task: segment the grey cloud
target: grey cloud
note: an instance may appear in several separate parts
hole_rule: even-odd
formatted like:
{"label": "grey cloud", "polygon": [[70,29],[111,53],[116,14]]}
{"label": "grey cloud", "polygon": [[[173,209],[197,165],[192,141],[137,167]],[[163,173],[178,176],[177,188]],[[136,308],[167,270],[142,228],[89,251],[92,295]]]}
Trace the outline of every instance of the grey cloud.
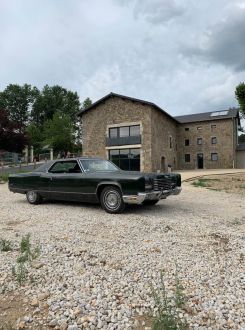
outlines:
{"label": "grey cloud", "polygon": [[183,14],[184,11],[183,8],[176,4],[175,0],[137,0],[134,9],[134,15],[136,19],[140,17],[144,17],[147,21],[153,24],[160,24],[165,23],[169,21],[175,17]]}
{"label": "grey cloud", "polygon": [[245,70],[245,9],[239,8],[239,10],[233,12],[231,16],[217,24],[212,28],[208,30],[208,33],[204,37],[202,44],[197,48],[190,47],[185,51],[185,55],[199,57],[204,60],[213,63],[221,64],[234,70],[238,72]]}

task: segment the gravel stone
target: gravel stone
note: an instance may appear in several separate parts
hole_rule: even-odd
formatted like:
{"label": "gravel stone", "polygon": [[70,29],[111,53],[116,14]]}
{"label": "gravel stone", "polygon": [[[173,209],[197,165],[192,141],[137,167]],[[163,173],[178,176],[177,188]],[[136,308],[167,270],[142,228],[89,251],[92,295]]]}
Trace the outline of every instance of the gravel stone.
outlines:
{"label": "gravel stone", "polygon": [[[107,214],[99,206],[69,203],[47,202],[34,206],[25,202],[23,195],[10,193],[5,185],[0,185],[0,238],[11,240],[14,250],[7,253],[0,253],[0,279],[1,297],[5,297],[14,292],[23,297],[27,315],[30,321],[24,322],[25,329],[54,328],[63,330],[90,329],[132,329],[137,326],[148,330],[147,314],[156,312],[155,305],[151,292],[151,284],[156,288],[160,288],[160,272],[164,269],[164,282],[168,293],[173,294],[175,278],[175,264],[177,264],[179,278],[184,288],[187,300],[185,308],[179,311],[181,319],[185,317],[191,329],[229,329],[240,330],[245,329],[245,302],[244,297],[245,275],[245,209],[244,196],[194,187],[184,182],[182,193],[159,202],[156,206],[130,206],[124,214],[116,215]],[[18,249],[22,236],[31,233],[31,242],[33,247],[40,246],[40,257],[28,265],[28,276],[32,275],[35,281],[26,280],[21,288],[11,275],[11,270],[19,254]]]}

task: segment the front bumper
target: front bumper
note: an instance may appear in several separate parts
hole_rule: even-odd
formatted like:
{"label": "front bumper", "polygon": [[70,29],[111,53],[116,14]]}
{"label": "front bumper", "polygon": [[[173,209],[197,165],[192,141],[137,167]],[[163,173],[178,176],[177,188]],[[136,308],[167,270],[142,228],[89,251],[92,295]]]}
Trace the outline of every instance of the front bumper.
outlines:
{"label": "front bumper", "polygon": [[181,191],[181,187],[177,187],[171,190],[157,191],[153,191],[149,192],[139,193],[136,195],[123,195],[123,199],[124,203],[129,204],[141,204],[145,201],[150,200],[157,200],[164,199],[169,196],[172,195],[178,195]]}

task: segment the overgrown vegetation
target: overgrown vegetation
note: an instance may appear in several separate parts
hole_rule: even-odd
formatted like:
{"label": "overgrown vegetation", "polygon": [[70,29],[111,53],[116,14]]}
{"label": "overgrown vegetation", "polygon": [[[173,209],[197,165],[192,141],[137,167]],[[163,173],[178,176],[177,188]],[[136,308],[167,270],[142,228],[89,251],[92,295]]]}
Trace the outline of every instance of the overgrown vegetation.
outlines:
{"label": "overgrown vegetation", "polygon": [[197,180],[192,183],[195,187],[210,187],[210,184],[207,182],[214,181],[221,181],[218,179],[202,178],[201,178]]}
{"label": "overgrown vegetation", "polygon": [[10,241],[5,239],[0,239],[0,251],[5,252],[12,251],[12,245]]}
{"label": "overgrown vegetation", "polygon": [[179,313],[180,315],[180,309],[184,307],[186,300],[184,293],[184,289],[179,279],[177,266],[176,268],[175,279],[175,289],[173,295],[169,295],[166,289],[164,282],[164,274],[165,273],[161,272],[160,277],[160,288],[155,290],[153,286],[151,287],[153,296],[157,310],[156,315],[153,319],[153,324],[152,326],[153,330],[183,330],[188,329],[187,321],[183,318],[180,318]]}
{"label": "overgrown vegetation", "polygon": [[[30,239],[30,234],[25,235],[27,236],[22,237],[22,239],[20,245],[20,254],[18,258],[17,259],[17,265],[12,267],[12,273],[13,275],[16,279],[19,284],[22,285],[25,280],[27,279],[28,275],[28,273],[27,264],[38,257],[40,254],[40,247],[38,246],[33,249],[35,250],[32,250]],[[30,276],[30,279],[33,283],[33,277]]]}
{"label": "overgrown vegetation", "polygon": [[4,181],[4,182],[8,181],[9,174],[5,173],[1,173],[3,174],[0,174],[0,181]]}

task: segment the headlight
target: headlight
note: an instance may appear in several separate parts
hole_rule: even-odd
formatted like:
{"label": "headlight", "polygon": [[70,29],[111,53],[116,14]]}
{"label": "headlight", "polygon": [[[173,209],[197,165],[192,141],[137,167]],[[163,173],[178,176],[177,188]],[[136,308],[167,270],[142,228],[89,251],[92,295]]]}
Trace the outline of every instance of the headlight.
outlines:
{"label": "headlight", "polygon": [[145,190],[150,191],[148,190],[153,190],[153,184],[149,178],[145,178]]}

